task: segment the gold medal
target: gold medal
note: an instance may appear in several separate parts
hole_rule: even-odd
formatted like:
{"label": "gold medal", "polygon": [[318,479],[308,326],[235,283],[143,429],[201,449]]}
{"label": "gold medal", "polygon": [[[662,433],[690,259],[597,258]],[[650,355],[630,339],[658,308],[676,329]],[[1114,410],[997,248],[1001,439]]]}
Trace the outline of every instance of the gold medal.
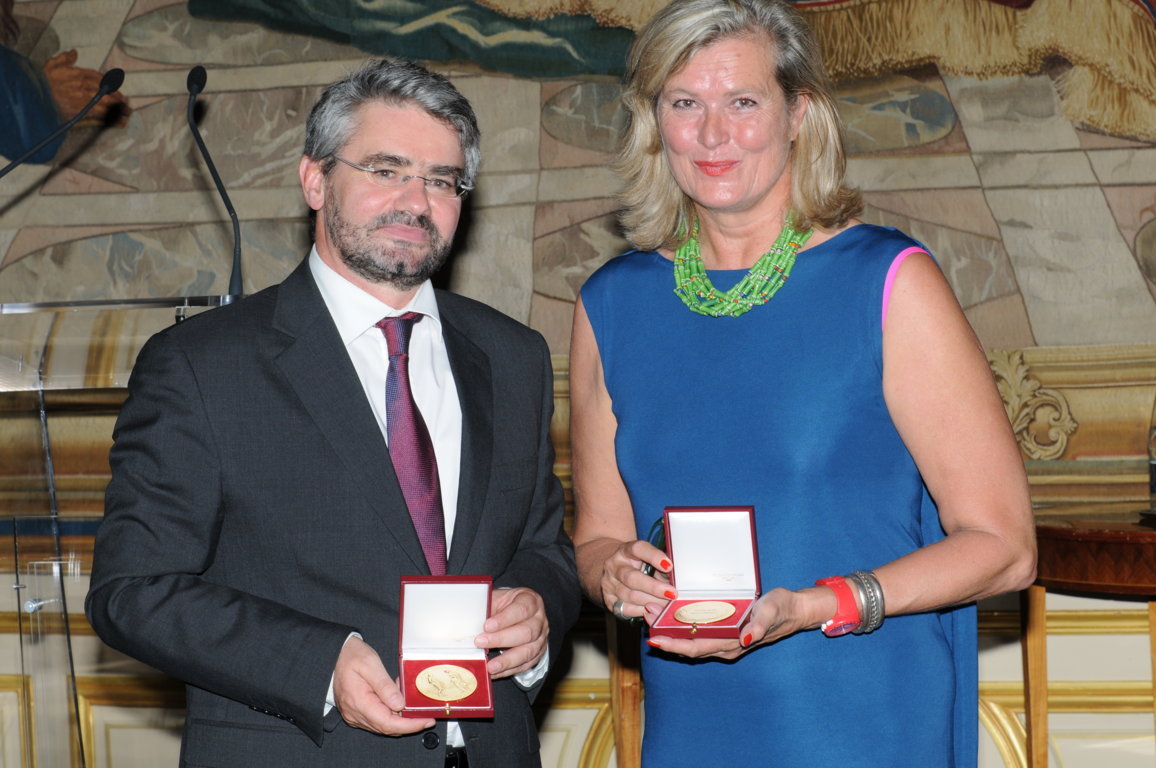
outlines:
{"label": "gold medal", "polygon": [[734,614],[736,609],[733,604],[723,601],[699,601],[682,606],[673,614],[678,621],[689,624],[705,624],[714,623],[728,618]]}
{"label": "gold medal", "polygon": [[476,676],[465,667],[447,664],[430,666],[418,674],[415,684],[419,692],[430,699],[445,702],[459,701],[474,693],[478,685]]}

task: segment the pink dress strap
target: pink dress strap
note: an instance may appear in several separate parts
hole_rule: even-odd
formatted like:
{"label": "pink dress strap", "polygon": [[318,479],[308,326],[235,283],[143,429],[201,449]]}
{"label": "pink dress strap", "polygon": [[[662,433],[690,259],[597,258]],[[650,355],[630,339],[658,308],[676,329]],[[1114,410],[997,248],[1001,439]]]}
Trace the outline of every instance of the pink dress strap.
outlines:
{"label": "pink dress strap", "polygon": [[918,247],[911,247],[902,251],[895,257],[890,266],[885,281],[882,303],[882,315],[881,326],[885,327],[886,320],[893,283],[899,268],[905,259],[913,253],[922,253],[927,254],[927,251]]}

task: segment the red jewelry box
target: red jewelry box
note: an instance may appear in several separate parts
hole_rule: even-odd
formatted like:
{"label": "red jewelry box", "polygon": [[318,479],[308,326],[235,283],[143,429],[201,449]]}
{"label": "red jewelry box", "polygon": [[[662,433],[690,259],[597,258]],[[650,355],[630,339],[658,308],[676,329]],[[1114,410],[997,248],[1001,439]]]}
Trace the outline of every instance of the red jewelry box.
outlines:
{"label": "red jewelry box", "polygon": [[753,506],[734,507],[667,507],[664,511],[665,541],[673,566],[669,577],[679,596],[670,602],[649,628],[650,634],[680,638],[736,638],[761,590]]}
{"label": "red jewelry box", "polygon": [[492,684],[486,668],[487,650],[474,646],[474,638],[483,632],[483,626],[490,613],[492,582],[489,576],[403,576],[401,580],[401,617],[399,628],[400,685],[406,704],[402,713],[404,717],[446,719],[488,718],[493,716]]}

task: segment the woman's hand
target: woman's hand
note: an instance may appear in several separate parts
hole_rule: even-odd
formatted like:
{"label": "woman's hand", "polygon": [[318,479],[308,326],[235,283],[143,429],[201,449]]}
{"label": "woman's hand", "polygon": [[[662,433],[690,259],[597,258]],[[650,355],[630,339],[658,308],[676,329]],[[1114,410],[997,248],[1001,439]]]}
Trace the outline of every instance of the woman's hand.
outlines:
{"label": "woman's hand", "polygon": [[837,600],[833,591],[825,587],[814,587],[796,591],[778,587],[763,595],[755,602],[747,621],[740,629],[736,639],[689,639],[655,635],[647,641],[649,645],[662,651],[694,658],[712,657],[722,659],[735,659],[760,645],[770,644],[801,631],[817,628],[837,611]]}
{"label": "woman's hand", "polygon": [[[643,617],[650,623],[677,594],[671,585],[668,574],[673,566],[666,553],[646,541],[636,540],[622,543],[612,550],[604,561],[600,578],[600,588],[603,604],[620,619]],[[648,565],[652,567],[655,575],[647,575],[642,569]]]}
{"label": "woman's hand", "polygon": [[[604,381],[597,345],[580,299],[576,305],[571,354],[571,461],[576,512],[573,537],[580,581],[584,591],[593,602],[602,604],[620,618],[645,617],[651,621],[675,594],[668,578],[672,565],[665,553],[649,543],[639,540],[631,501],[617,466],[614,439],[617,427]],[[654,568],[655,575],[648,575],[641,570],[648,565]]]}

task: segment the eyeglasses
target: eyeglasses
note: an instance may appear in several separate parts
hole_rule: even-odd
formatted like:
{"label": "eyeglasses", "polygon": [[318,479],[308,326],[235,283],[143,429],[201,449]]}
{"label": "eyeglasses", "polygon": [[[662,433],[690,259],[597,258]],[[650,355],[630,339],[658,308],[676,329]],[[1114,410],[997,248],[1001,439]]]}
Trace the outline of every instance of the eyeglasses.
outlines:
{"label": "eyeglasses", "polygon": [[426,191],[430,196],[445,198],[464,197],[473,187],[466,184],[455,174],[428,177],[415,174],[404,175],[391,168],[376,169],[358,164],[337,155],[331,155],[337,160],[357,170],[365,173],[371,182],[380,187],[387,188],[395,188],[403,186],[412,179],[417,178],[423,182]]}

